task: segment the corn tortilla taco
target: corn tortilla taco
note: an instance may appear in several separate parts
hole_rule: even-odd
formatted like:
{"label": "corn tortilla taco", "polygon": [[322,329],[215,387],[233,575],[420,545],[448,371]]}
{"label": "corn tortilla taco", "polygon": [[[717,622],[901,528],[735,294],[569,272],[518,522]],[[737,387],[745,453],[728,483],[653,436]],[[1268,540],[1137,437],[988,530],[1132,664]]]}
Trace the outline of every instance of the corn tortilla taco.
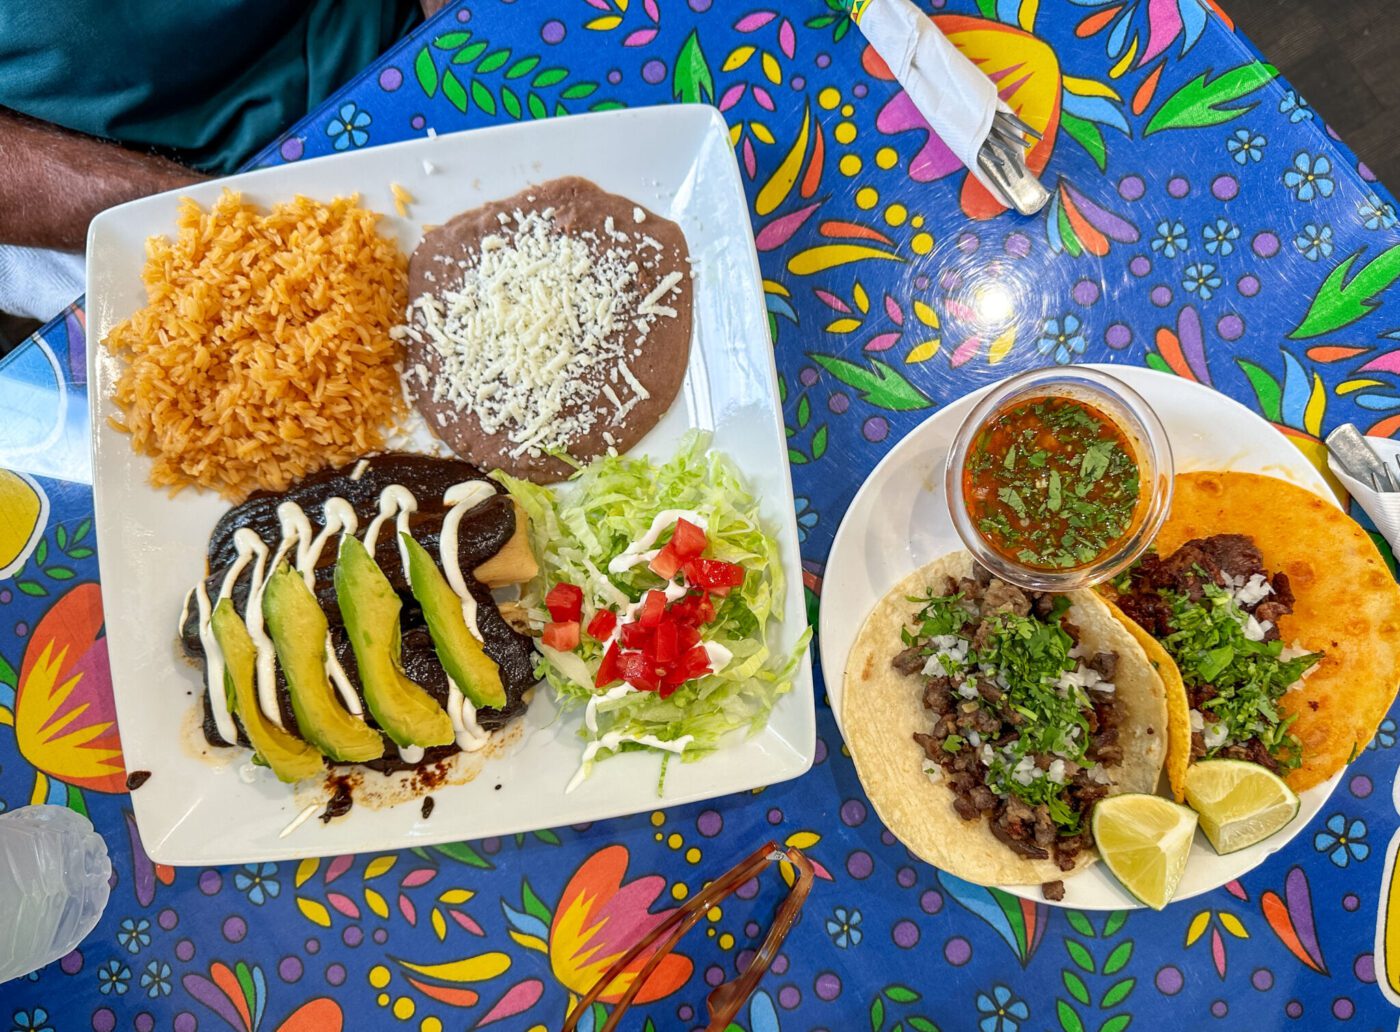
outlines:
{"label": "corn tortilla taco", "polygon": [[1368,744],[1395,697],[1400,678],[1400,590],[1370,536],[1335,505],[1305,489],[1273,477],[1237,472],[1194,472],[1176,477],[1172,513],[1155,541],[1156,548],[1108,591],[1147,651],[1162,666],[1171,705],[1168,773],[1179,801],[1187,766],[1194,759],[1224,757],[1254,761],[1279,772],[1296,792],[1329,780]]}
{"label": "corn tortilla taco", "polygon": [[1055,882],[1095,861],[1089,818],[1096,800],[1110,794],[1155,791],[1166,752],[1165,688],[1142,649],[1100,598],[1087,590],[1061,595],[1026,593],[975,569],[971,555],[961,551],[944,557],[911,574],[891,589],[869,615],[847,660],[842,708],[843,730],[861,782],[885,825],[921,858],[963,879],[982,884],[1046,884],[1048,896]]}

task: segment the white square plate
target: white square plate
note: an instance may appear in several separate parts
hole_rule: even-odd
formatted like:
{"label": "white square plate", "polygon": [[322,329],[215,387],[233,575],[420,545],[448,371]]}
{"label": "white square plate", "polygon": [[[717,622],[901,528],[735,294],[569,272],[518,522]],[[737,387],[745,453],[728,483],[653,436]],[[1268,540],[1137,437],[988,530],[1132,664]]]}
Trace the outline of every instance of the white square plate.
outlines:
{"label": "white square plate", "polygon": [[[599,765],[579,789],[563,793],[580,760],[579,715],[560,718],[544,688],[521,719],[518,739],[468,783],[434,789],[435,810],[425,822],[416,802],[376,809],[360,805],[328,825],[312,820],[281,839],[279,834],[310,800],[261,771],[249,779],[246,749],[206,750],[194,716],[203,690],[201,673],[180,656],[175,630],[185,592],[204,573],[207,536],[228,504],[211,493],[186,491],[173,498],[148,484],[149,461],[106,421],[118,412],[110,396],[121,366],[100,344],[114,325],[145,304],[141,275],[147,237],[175,232],[179,197],[189,196],[207,208],[226,187],[265,207],[300,193],[321,199],[358,193],[364,206],[386,214],[380,228],[411,252],[426,226],[547,179],[576,174],[645,205],[683,227],[694,263],[695,332],[683,390],[670,411],[633,451],[665,459],[692,426],[714,431],[714,444],[735,462],[761,502],[763,518],[780,539],[787,593],[775,649],[792,650],[806,623],[793,499],[759,270],[742,185],[725,123],[713,107],[667,106],[550,119],[417,140],[252,172],[123,205],[98,215],[89,230],[87,278],[94,490],[102,586],[114,694],[127,769],[153,772],[132,800],[143,843],[154,861],[178,865],[248,862],[414,846],[597,820],[742,791],[801,775],[812,765],[815,733],[810,663],[805,657],[792,691],[779,701],[765,730],[694,763],[669,765],[663,797],[657,796],[658,760],[654,754],[628,753]],[[390,183],[402,184],[416,199],[407,218],[395,217]],[[414,443],[426,449],[432,441],[421,426]]]}

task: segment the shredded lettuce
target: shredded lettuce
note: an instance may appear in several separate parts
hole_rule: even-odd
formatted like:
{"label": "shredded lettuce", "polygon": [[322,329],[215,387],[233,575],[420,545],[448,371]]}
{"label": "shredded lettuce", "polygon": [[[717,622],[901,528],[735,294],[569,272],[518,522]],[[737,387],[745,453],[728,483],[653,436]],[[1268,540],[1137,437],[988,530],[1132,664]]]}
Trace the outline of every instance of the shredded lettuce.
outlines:
{"label": "shredded lettuce", "polygon": [[[583,626],[601,609],[623,607],[665,583],[644,564],[610,575],[607,564],[649,529],[655,515],[666,509],[693,510],[708,520],[706,556],[742,565],[746,572],[744,584],[722,599],[715,596],[716,620],[702,629],[704,640],[720,643],[734,655],[722,670],[684,683],[667,700],[652,692],[632,692],[597,706],[597,733],[580,732],[589,743],[613,731],[625,738],[616,749],[597,751],[599,761],[618,752],[650,748],[629,740],[649,735],[666,742],[692,736],[681,757],[688,762],[713,751],[727,734],[741,730],[752,733],[763,727],[777,698],[790,689],[811,631],[806,629],[792,652],[774,653],[769,630],[781,621],[785,585],[778,542],[762,528],[754,499],[727,458],[711,449],[709,433],[691,432],[674,457],[660,466],[645,457],[605,456],[592,463],[559,492],[499,473],[494,474],[531,518],[531,540],[542,568],[521,598],[536,625],[548,619],[542,600],[552,585],[567,581],[584,591]],[[548,681],[563,707],[585,707],[590,698],[604,693],[592,685],[604,652],[599,642],[584,634],[576,651],[565,655],[545,648],[535,673]],[[656,543],[658,548],[670,538],[669,528]]]}

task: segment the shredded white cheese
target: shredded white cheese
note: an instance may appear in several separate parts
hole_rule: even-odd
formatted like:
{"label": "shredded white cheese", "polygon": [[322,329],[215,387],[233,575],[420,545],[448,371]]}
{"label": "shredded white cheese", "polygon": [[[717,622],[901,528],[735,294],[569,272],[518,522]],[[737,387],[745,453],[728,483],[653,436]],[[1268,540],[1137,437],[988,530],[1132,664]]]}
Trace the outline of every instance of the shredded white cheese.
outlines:
{"label": "shredded white cheese", "polygon": [[[570,443],[592,432],[602,419],[618,422],[650,394],[628,366],[625,338],[635,328],[641,344],[659,318],[675,318],[676,309],[657,303],[677,289],[683,274],[671,271],[644,298],[638,299],[638,253],[632,236],[617,231],[610,216],[604,233],[615,243],[599,240],[596,233],[566,234],[555,225],[552,208],[498,216],[502,231],[482,239],[480,255],[462,265],[461,284],[439,298],[427,293],[412,301],[407,334],[437,350],[441,374],[433,385],[433,398],[473,412],[487,435],[505,434],[513,456],[567,450]],[[612,386],[620,377],[631,396],[625,399]],[[600,393],[612,408],[598,404]],[[655,257],[642,263],[654,267]]]}

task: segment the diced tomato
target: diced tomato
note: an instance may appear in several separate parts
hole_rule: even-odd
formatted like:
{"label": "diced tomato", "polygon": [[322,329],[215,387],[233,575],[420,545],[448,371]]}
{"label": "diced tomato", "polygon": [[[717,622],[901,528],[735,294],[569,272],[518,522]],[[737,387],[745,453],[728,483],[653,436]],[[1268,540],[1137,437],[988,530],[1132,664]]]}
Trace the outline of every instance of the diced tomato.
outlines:
{"label": "diced tomato", "polygon": [[638,623],[647,628],[653,628],[659,623],[666,608],[666,598],[663,592],[656,590],[652,590],[647,592],[637,613],[636,619]]}
{"label": "diced tomato", "polygon": [[678,665],[687,675],[687,679],[698,677],[711,672],[711,667],[708,654],[702,646],[697,644],[685,652],[678,661]]}
{"label": "diced tomato", "polygon": [[617,625],[617,614],[611,610],[600,609],[587,625],[587,633],[596,640],[604,641],[612,634]]}
{"label": "diced tomato", "polygon": [[661,680],[658,693],[663,698],[669,698],[682,683],[688,679],[684,670],[677,665],[667,672]]}
{"label": "diced tomato", "polygon": [[681,517],[677,521],[673,536],[668,547],[672,548],[683,560],[693,558],[702,554],[708,542],[705,531]]}
{"label": "diced tomato", "polygon": [[683,567],[687,582],[690,586],[702,588],[721,595],[727,594],[730,589],[742,585],[744,580],[744,569],[739,565],[713,559],[695,558],[687,561]]}
{"label": "diced tomato", "polygon": [[655,628],[649,650],[652,658],[658,666],[666,666],[675,661],[678,655],[678,628],[675,622],[668,620],[664,620]]}
{"label": "diced tomato", "polygon": [[679,622],[692,626],[696,626],[711,622],[715,616],[715,610],[706,592],[692,592],[680,600],[672,604],[670,611],[675,614]]}
{"label": "diced tomato", "polygon": [[666,580],[673,578],[680,569],[685,558],[676,551],[673,543],[667,543],[649,563],[649,569],[660,577]]}
{"label": "diced tomato", "polygon": [[661,686],[653,665],[642,652],[624,652],[619,658],[619,673],[623,679],[639,690],[656,691]]}
{"label": "diced tomato", "polygon": [[582,612],[583,592],[580,587],[562,582],[555,585],[547,594],[545,604],[552,619],[557,622],[580,621]]}
{"label": "diced tomato", "polygon": [[637,621],[622,625],[619,636],[622,646],[629,649],[640,649],[644,647],[651,637],[651,631]]}
{"label": "diced tomato", "polygon": [[602,687],[609,686],[620,679],[619,662],[621,651],[619,646],[615,641],[607,650],[600,664],[595,680],[595,687]]}
{"label": "diced tomato", "polygon": [[546,645],[559,651],[572,651],[579,645],[580,637],[580,623],[576,620],[564,622],[551,622],[546,624],[542,636],[542,642]]}
{"label": "diced tomato", "polygon": [[700,631],[694,627],[681,624],[677,628],[677,644],[678,654],[683,654],[701,641]]}
{"label": "diced tomato", "polygon": [[662,679],[659,693],[663,698],[668,697],[683,683],[710,672],[709,658],[703,647],[696,645],[686,651],[668,671]]}
{"label": "diced tomato", "polygon": [[687,626],[694,623],[694,607],[691,594],[687,594],[680,599],[671,603],[668,609],[668,614],[672,620],[681,625]]}
{"label": "diced tomato", "polygon": [[696,605],[696,622],[701,625],[708,624],[715,619],[716,611],[708,592],[702,592],[698,597]]}

